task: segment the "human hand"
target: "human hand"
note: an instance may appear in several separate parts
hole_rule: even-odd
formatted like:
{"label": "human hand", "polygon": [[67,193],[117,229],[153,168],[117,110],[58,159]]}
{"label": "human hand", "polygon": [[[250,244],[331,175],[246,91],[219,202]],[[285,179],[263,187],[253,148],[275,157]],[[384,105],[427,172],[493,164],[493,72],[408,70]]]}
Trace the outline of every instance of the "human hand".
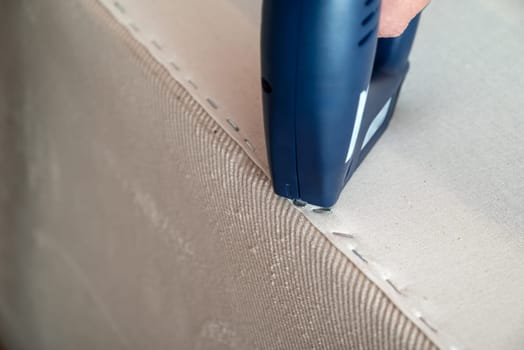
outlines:
{"label": "human hand", "polygon": [[421,11],[428,5],[431,0],[383,0],[379,28],[379,37],[395,37],[401,35],[407,27],[410,21]]}

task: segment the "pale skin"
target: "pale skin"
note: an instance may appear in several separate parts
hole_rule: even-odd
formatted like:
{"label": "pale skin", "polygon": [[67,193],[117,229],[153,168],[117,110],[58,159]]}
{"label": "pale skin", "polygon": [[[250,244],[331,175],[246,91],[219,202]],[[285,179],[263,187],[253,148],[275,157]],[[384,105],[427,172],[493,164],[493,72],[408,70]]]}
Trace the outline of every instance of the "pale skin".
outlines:
{"label": "pale skin", "polygon": [[383,0],[379,28],[379,37],[395,37],[402,34],[412,19],[428,5],[431,0]]}

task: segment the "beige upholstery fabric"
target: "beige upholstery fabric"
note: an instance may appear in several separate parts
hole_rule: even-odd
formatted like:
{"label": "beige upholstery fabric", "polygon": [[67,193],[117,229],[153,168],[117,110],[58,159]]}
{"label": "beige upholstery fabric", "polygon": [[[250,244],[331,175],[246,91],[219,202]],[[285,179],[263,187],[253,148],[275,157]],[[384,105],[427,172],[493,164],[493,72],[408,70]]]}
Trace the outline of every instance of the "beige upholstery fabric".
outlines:
{"label": "beige upholstery fabric", "polygon": [[[524,27],[521,17],[523,3],[519,0],[492,1],[488,0],[435,0],[424,16],[412,57],[412,69],[398,105],[398,111],[388,131],[353,178],[331,215],[320,215],[307,208],[303,212],[314,225],[390,297],[392,301],[439,345],[446,348],[503,349],[522,349],[524,345],[524,264],[524,237],[522,233],[524,206],[523,168],[524,147],[521,135],[524,101],[520,96],[524,83],[524,54],[521,45]],[[100,0],[112,14],[188,90],[244,149],[263,171],[267,171],[261,113],[258,38],[261,0],[155,0],[154,5],[138,0]],[[240,128],[238,132],[228,122],[229,118]],[[353,237],[337,235],[333,232],[343,232]]]}
{"label": "beige upholstery fabric", "polygon": [[0,1],[2,45],[0,91],[1,198],[0,313],[2,339],[13,349],[300,349],[308,348],[403,349],[430,349],[436,347],[380,290],[289,203],[274,196],[265,174],[168,72],[95,0]]}

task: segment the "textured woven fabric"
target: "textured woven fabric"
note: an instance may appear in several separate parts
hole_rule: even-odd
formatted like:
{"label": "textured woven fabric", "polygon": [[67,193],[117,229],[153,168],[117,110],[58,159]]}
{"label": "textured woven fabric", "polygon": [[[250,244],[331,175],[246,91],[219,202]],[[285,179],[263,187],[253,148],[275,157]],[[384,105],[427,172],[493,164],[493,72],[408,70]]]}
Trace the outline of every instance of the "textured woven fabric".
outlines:
{"label": "textured woven fabric", "polygon": [[[521,350],[524,346],[524,265],[517,262],[524,260],[524,189],[522,180],[524,152],[520,130],[524,128],[522,91],[524,87],[524,53],[520,44],[524,26],[520,16],[524,3],[520,0],[492,1],[488,0],[435,0],[424,14],[410,61],[411,68],[390,127],[356,173],[329,214],[319,213],[309,205],[300,210],[328,239],[390,297],[393,302],[441,348],[506,349]],[[259,38],[262,0],[156,0],[152,3],[139,0],[99,0],[114,18],[170,72],[263,170],[269,172],[266,156],[260,87],[260,55]]]}
{"label": "textured woven fabric", "polygon": [[239,147],[192,98],[95,0],[45,1],[13,0],[2,4],[8,55],[2,57],[1,137],[3,170],[1,207],[6,214],[1,221],[0,303],[1,337],[14,349],[220,349],[433,349],[434,345],[395,305],[293,207],[273,194],[269,180]]}

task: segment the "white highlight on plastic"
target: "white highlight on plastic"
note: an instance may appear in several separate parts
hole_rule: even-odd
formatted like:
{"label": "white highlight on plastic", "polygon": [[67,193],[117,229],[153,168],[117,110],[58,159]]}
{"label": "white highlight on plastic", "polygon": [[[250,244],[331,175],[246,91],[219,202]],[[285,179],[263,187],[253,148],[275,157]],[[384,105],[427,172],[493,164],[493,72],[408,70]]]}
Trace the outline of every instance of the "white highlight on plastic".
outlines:
{"label": "white highlight on plastic", "polygon": [[365,147],[378,130],[380,127],[384,122],[388,114],[392,100],[392,98],[390,98],[386,103],[381,110],[374,119],[370,125],[367,132],[361,149],[365,148]]}
{"label": "white highlight on plastic", "polygon": [[359,103],[356,116],[355,118],[355,122],[350,143],[346,159],[346,163],[348,163],[352,157],[361,126],[367,100],[369,88],[361,92],[359,99]]}

